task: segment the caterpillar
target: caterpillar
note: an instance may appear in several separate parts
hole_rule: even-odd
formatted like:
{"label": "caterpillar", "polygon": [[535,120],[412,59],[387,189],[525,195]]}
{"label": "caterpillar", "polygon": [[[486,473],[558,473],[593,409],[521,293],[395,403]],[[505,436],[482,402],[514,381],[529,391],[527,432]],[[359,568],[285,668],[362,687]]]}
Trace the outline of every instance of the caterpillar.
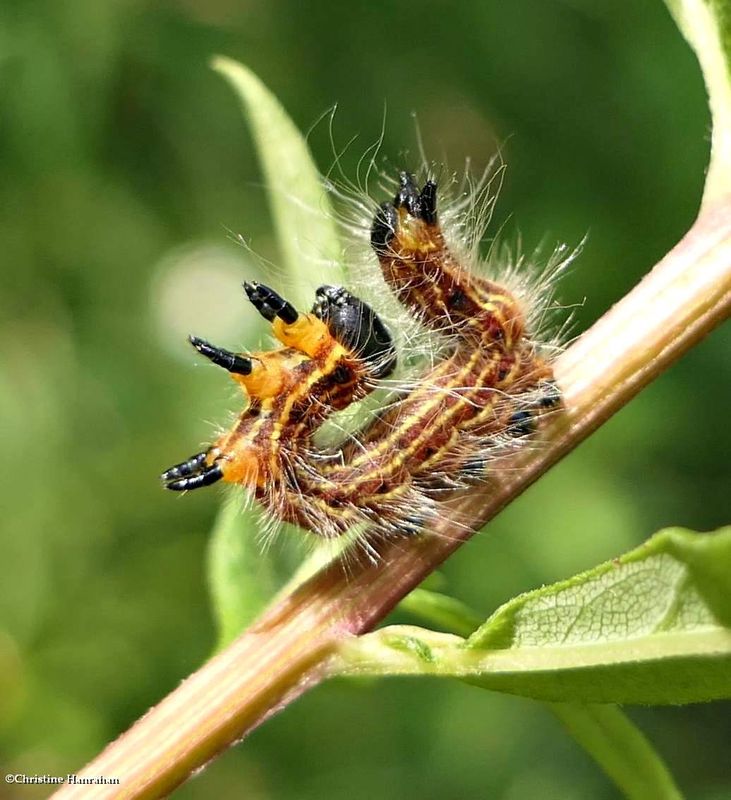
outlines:
{"label": "caterpillar", "polygon": [[535,435],[545,417],[562,406],[549,359],[530,333],[524,302],[500,282],[471,271],[459,249],[449,245],[440,220],[437,182],[430,178],[419,189],[413,174],[400,172],[396,196],[376,208],[369,230],[370,245],[386,284],[400,304],[423,327],[440,336],[444,343],[439,357],[412,382],[400,388],[385,407],[350,436],[330,447],[318,443],[316,434],[330,417],[362,400],[394,372],[399,356],[390,330],[370,305],[343,287],[321,286],[309,313],[302,313],[270,287],[254,282],[244,284],[246,295],[257,311],[270,323],[280,348],[246,355],[225,350],[197,337],[189,337],[197,352],[229,372],[249,400],[232,427],[207,448],[163,472],[163,486],[174,491],[191,490],[221,481],[243,485],[272,516],[332,540],[359,524],[376,536],[409,535],[425,530],[440,513],[440,503],[465,487],[488,478],[490,469],[503,455]]}

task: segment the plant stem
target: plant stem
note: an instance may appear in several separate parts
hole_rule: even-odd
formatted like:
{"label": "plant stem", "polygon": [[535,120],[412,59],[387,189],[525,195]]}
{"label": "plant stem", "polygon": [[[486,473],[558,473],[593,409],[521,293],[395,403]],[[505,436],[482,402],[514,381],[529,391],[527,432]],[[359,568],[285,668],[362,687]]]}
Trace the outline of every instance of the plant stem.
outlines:
{"label": "plant stem", "polygon": [[573,737],[589,754],[621,790],[629,800],[682,800],[682,795],[664,764],[643,734],[619,708],[613,705],[556,703],[547,705],[565,726]]}
{"label": "plant stem", "polygon": [[328,660],[340,640],[370,630],[393,606],[479,528],[640,391],[643,387],[726,318],[731,308],[731,197],[704,212],[682,241],[634,289],[556,361],[556,377],[563,392],[565,411],[551,424],[541,448],[527,448],[492,482],[489,493],[477,488],[454,501],[431,532],[412,539],[380,543],[377,564],[351,553],[346,571],[339,562],[331,564],[275,604],[245,633],[190,677],[78,774],[119,778],[122,785],[66,785],[53,796],[60,800],[99,798],[157,798],[170,792],[210,759],[328,675]]}

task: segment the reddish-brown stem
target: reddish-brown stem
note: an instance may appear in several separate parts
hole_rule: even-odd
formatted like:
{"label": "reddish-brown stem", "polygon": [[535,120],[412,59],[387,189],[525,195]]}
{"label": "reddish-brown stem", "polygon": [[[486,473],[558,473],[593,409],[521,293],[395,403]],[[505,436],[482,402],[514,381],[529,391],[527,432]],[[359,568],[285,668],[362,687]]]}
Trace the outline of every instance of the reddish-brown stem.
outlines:
{"label": "reddish-brown stem", "polygon": [[440,522],[430,534],[382,545],[378,565],[366,560],[351,560],[347,574],[339,564],[332,565],[280,600],[228,648],[210,660],[81,771],[79,777],[119,778],[120,785],[66,785],[53,796],[60,800],[75,798],[155,798],[166,795],[208,760],[327,676],[329,657],[342,639],[370,630],[404,596],[476,530],[633,397],[640,390],[729,315],[731,307],[731,197],[704,212],[688,234],[644,280],[559,358],[555,373],[563,392],[566,410],[547,432],[544,446],[521,453],[487,490],[474,490],[451,505],[451,518]]}

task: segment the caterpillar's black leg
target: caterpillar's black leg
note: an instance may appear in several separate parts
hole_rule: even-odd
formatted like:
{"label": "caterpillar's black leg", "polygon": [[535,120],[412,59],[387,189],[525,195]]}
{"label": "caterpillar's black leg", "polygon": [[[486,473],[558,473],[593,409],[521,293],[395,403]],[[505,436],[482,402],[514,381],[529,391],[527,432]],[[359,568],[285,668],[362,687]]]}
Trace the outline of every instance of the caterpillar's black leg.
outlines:
{"label": "caterpillar's black leg", "polygon": [[168,469],[161,475],[161,479],[165,482],[172,481],[199,472],[205,463],[209,451],[204,451],[193,455],[188,459]]}
{"label": "caterpillar's black leg", "polygon": [[529,411],[522,410],[514,413],[508,421],[508,433],[516,437],[526,436],[532,434],[536,429],[536,425],[533,413]]}
{"label": "caterpillar's black leg", "polygon": [[554,380],[545,380],[538,383],[538,391],[521,410],[515,411],[507,421],[507,432],[514,437],[521,437],[533,434],[537,429],[537,418],[547,410],[557,408],[561,403],[561,392]]}
{"label": "caterpillar's black leg", "polygon": [[199,353],[207,358],[217,365],[224,368],[231,373],[243,375],[249,375],[252,371],[252,360],[233,353],[222,348],[217,347],[200,338],[190,335],[189,341]]}
{"label": "caterpillar's black leg", "polygon": [[299,315],[293,305],[288,302],[272,289],[257,282],[245,282],[243,286],[248,298],[263,317],[271,322],[277,317],[287,324],[293,324],[297,319]]}
{"label": "caterpillar's black leg", "polygon": [[427,520],[426,517],[418,514],[406,515],[398,524],[399,532],[400,533],[405,536],[413,536],[421,534],[425,528]]}
{"label": "caterpillar's black leg", "polygon": [[396,354],[392,338],[385,326],[370,306],[341,287],[321,286],[316,290],[316,300],[311,312],[327,324],[332,336],[345,346],[352,350],[370,366],[375,377],[382,378],[391,373],[396,365]]}
{"label": "caterpillar's black leg", "polygon": [[372,247],[377,255],[387,255],[390,250],[390,244],[396,233],[398,222],[398,214],[393,204],[389,202],[385,202],[380,205],[372,223],[370,240]]}
{"label": "caterpillar's black leg", "polygon": [[537,403],[538,406],[546,409],[555,408],[560,405],[562,399],[560,390],[555,381],[551,380],[540,382],[539,387],[542,393]]}
{"label": "caterpillar's black leg", "polygon": [[460,468],[459,477],[464,481],[470,483],[475,483],[484,482],[488,474],[488,470],[490,462],[490,457],[487,453],[483,455],[475,454],[464,461]]}
{"label": "caterpillar's black leg", "polygon": [[165,488],[175,491],[181,491],[190,490],[213,484],[223,477],[223,473],[220,465],[214,464],[193,475],[170,481],[165,484]]}

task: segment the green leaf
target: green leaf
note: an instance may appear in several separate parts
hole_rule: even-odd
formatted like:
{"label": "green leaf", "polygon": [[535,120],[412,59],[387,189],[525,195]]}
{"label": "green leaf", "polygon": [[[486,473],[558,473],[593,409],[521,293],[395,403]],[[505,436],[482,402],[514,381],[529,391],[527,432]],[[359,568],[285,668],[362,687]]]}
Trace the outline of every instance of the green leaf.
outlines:
{"label": "green leaf", "polygon": [[[212,67],[228,80],[240,99],[259,154],[283,263],[277,275],[285,275],[285,283],[278,288],[301,309],[309,309],[313,301],[315,288],[323,283],[343,283],[340,263],[341,247],[331,206],[306,141],[277,100],[254,74],[241,64],[224,57],[213,59]],[[209,556],[209,583],[215,616],[219,627],[219,645],[223,646],[241,632],[272,598],[282,583],[272,550],[263,554],[257,529],[261,526],[260,516],[255,510],[242,510],[244,500],[234,492],[220,511],[212,533]]]}
{"label": "green leaf", "polygon": [[[387,628],[344,645],[338,670],[350,674],[424,674],[460,677],[488,688],[556,702],[679,704],[731,697],[731,527],[712,534],[697,534],[681,529],[666,529],[627,555],[563,582],[521,595],[504,605],[468,639],[405,626]],[[428,652],[428,658],[413,655]]]}
{"label": "green leaf", "polygon": [[208,576],[214,614],[218,627],[218,647],[223,647],[235,638],[265,607],[276,591],[278,583],[271,555],[264,555],[254,529],[257,519],[256,514],[249,510],[242,510],[243,502],[238,492],[232,492],[222,506],[214,524],[209,550]]}
{"label": "green leaf", "polygon": [[431,623],[462,636],[468,636],[479,626],[480,620],[476,613],[462,602],[447,595],[419,587],[409,593],[398,605],[397,609],[417,616]]}
{"label": "green leaf", "polygon": [[666,0],[666,4],[683,34],[695,52],[702,70],[708,93],[713,122],[711,158],[707,175],[703,201],[705,207],[731,191],[731,4],[726,0]]}
{"label": "green leaf", "polygon": [[332,208],[306,141],[278,101],[254,73],[241,64],[223,56],[217,56],[212,63],[213,68],[228,80],[238,95],[253,135],[261,163],[280,250],[288,280],[286,286],[281,287],[299,307],[308,309],[312,303],[315,289],[322,283],[342,283],[341,245]]}
{"label": "green leaf", "polygon": [[621,790],[624,796],[630,800],[680,800],[682,796],[667,768],[644,735],[620,709],[612,705],[560,703],[549,706],[575,740],[579,743]]}

